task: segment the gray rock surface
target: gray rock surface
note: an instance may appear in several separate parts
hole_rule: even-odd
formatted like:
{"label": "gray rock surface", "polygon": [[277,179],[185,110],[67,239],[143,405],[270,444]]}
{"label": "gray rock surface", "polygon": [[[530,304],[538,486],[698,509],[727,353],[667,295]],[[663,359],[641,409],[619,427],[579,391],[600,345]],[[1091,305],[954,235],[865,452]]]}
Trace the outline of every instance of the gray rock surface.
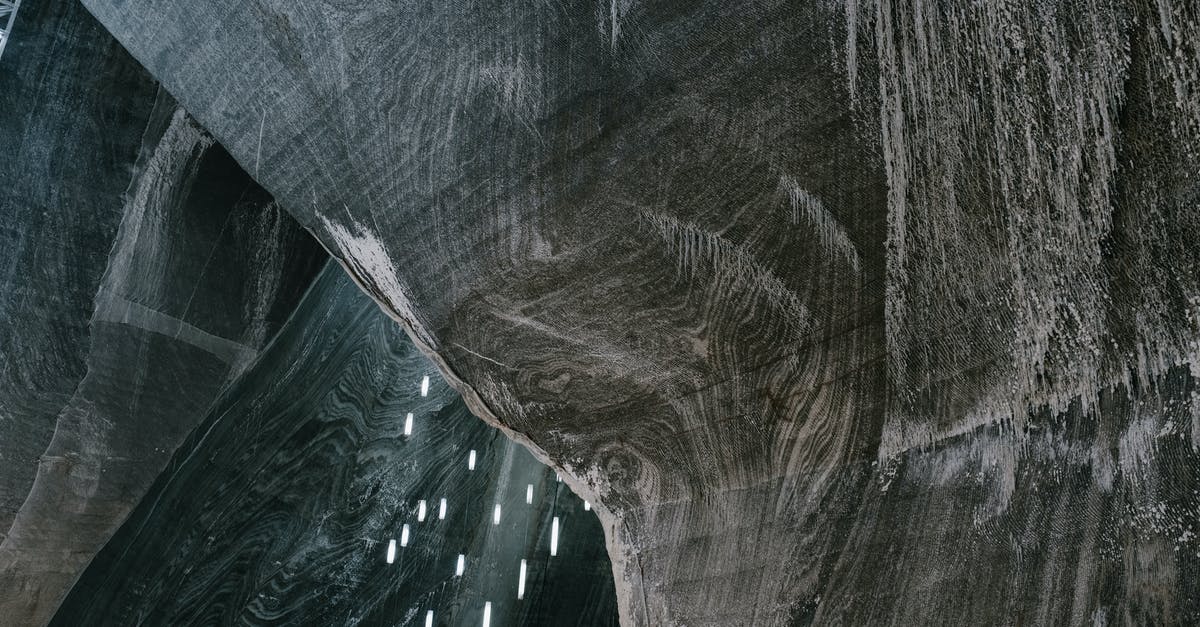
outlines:
{"label": "gray rock surface", "polygon": [[6,154],[0,161],[0,267],[3,273],[0,307],[5,324],[0,325],[0,462],[4,467],[0,489],[0,539],[6,535],[36,476],[37,461],[53,435],[55,419],[86,371],[88,328],[96,292],[121,219],[123,199],[157,90],[152,80],[78,4],[29,3],[20,13],[21,32],[10,41],[0,71],[0,110],[5,111],[0,136]]}
{"label": "gray rock surface", "polygon": [[195,124],[77,4],[29,2],[20,14],[21,36],[6,48],[0,80],[6,151],[0,204],[5,323],[0,328],[0,454],[3,458],[0,529],[0,623],[15,625],[45,624],[74,580],[134,507],[218,393],[271,338],[326,258],[324,251]]}
{"label": "gray rock surface", "polygon": [[601,501],[626,622],[646,624],[1185,621],[1199,618],[1196,523],[1199,428],[1194,397],[1197,313],[1197,7],[1191,2],[1085,3],[606,3],[600,4],[215,2],[202,5],[85,0],[100,19],[438,360],[478,413],[569,470],[576,489]]}
{"label": "gray rock surface", "polygon": [[572,488],[596,504],[608,538],[622,619],[628,624],[1192,623],[1200,620],[1200,396],[1200,259],[1200,8],[1191,0],[961,3],[953,1],[486,3],[84,0],[84,4],[279,203],[306,226],[441,368],[474,412],[564,470]]}

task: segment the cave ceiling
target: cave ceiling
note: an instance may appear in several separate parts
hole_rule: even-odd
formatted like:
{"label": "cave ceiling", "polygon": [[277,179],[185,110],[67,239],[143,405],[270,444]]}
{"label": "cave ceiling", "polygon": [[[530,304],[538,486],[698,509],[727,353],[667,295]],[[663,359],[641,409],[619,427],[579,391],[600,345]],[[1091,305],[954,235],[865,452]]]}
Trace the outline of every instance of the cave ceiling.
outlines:
{"label": "cave ceiling", "polygon": [[[0,610],[19,624],[471,624],[781,625],[828,624],[1193,624],[1200,620],[1200,6],[1191,0],[970,3],[883,0],[559,3],[260,0],[59,0],[23,5],[0,62],[4,187],[0,192],[0,356]],[[425,518],[444,493],[456,504],[443,525]],[[546,552],[561,531],[566,560]],[[530,574],[528,600],[510,589]]]}

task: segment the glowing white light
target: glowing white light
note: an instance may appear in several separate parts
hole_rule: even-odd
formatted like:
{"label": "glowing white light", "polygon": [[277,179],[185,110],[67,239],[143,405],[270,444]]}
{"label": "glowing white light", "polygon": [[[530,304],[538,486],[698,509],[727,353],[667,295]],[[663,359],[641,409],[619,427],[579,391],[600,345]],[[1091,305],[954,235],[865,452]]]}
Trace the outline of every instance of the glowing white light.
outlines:
{"label": "glowing white light", "polygon": [[501,506],[498,502],[494,507],[493,516],[493,524],[498,525],[500,521],[501,515]]}
{"label": "glowing white light", "polygon": [[532,504],[533,494],[533,488],[532,484],[528,484],[526,492],[526,500],[527,504]]}
{"label": "glowing white light", "polygon": [[474,470],[476,462],[476,451],[473,449],[469,451],[468,462],[468,470]]}
{"label": "glowing white light", "polygon": [[390,539],[389,541],[386,558],[386,562],[390,564],[394,562],[396,550],[396,543],[395,539]]}
{"label": "glowing white light", "polygon": [[585,512],[586,511],[590,511],[591,507],[590,502],[589,502],[585,500],[584,505]]}
{"label": "glowing white light", "polygon": [[458,554],[457,560],[455,576],[462,576],[465,569],[465,558],[463,554]]}
{"label": "glowing white light", "polygon": [[561,476],[560,474],[556,472],[556,482],[561,482]]}
{"label": "glowing white light", "polygon": [[440,498],[438,518],[441,520],[445,518],[447,509],[447,502],[445,498]]}
{"label": "glowing white light", "polygon": [[526,571],[526,560],[522,558],[520,565],[518,588],[517,596],[518,600],[523,599],[525,589]]}
{"label": "glowing white light", "polygon": [[413,426],[413,414],[408,412],[405,422],[404,433],[406,436],[411,435]]}
{"label": "glowing white light", "polygon": [[491,609],[491,605],[490,601],[485,603],[483,618],[482,627],[490,627]]}
{"label": "glowing white light", "polygon": [[552,523],[552,528],[550,550],[551,556],[556,556],[559,536],[559,518],[554,516]]}
{"label": "glowing white light", "polygon": [[409,538],[410,529],[408,524],[404,524],[402,528],[400,544],[403,547],[407,546]]}
{"label": "glowing white light", "polygon": [[421,396],[427,396],[429,388],[429,376],[424,376],[421,383]]}
{"label": "glowing white light", "polygon": [[428,610],[426,614],[425,621],[425,627],[433,627],[433,621],[434,615],[433,610]]}
{"label": "glowing white light", "polygon": [[418,504],[418,512],[417,516],[418,518],[418,522],[424,522],[426,515],[426,500],[420,500]]}

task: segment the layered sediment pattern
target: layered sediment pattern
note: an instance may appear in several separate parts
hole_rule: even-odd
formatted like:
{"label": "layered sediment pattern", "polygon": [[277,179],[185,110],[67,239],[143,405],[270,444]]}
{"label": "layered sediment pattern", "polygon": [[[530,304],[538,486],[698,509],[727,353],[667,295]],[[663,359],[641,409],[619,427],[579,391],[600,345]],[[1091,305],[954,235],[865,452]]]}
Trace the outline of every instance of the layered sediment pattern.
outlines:
{"label": "layered sediment pattern", "polygon": [[[969,3],[948,1],[499,3],[83,0],[98,19],[228,153],[336,258],[350,278],[405,330],[474,412],[551,464],[598,512],[608,543],[621,619],[630,624],[1186,623],[1200,621],[1200,399],[1195,389],[1200,372],[1200,209],[1200,21],[1195,4],[1181,0]],[[142,328],[174,324],[122,301],[96,301]]]}
{"label": "layered sediment pattern", "polygon": [[492,624],[616,624],[616,603],[602,529],[593,512],[524,449],[474,417],[402,331],[333,264],[329,265],[272,344],[215,404],[117,535],[107,544],[73,588],[52,625],[208,624],[422,625],[431,611],[435,624],[480,624],[486,607]]}
{"label": "layered sediment pattern", "polygon": [[1197,317],[1196,14],[1189,2],[956,3],[952,2],[740,3],[615,2],[590,5],[318,5],[270,2],[189,7],[148,0],[124,5],[88,0],[98,17],[328,248],[437,361],[476,411],[570,472],[572,485],[598,502],[610,539],[624,620],[642,624],[1185,621],[1197,618],[1197,419],[1193,394]]}

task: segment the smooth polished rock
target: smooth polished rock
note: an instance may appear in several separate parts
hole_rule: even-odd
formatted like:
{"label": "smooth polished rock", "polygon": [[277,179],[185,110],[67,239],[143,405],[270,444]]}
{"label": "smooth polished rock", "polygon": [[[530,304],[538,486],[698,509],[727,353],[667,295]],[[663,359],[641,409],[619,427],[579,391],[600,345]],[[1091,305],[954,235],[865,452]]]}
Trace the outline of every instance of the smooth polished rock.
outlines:
{"label": "smooth polished rock", "polygon": [[[436,624],[480,624],[487,603],[493,625],[616,624],[616,603],[602,529],[594,514],[526,450],[475,418],[398,326],[352,283],[336,264],[330,263],[273,343],[212,408],[123,527],[93,561],[55,617],[52,625],[193,625],[272,624],[317,625],[422,625],[431,610]],[[456,572],[458,555],[464,558],[463,573]]]}

